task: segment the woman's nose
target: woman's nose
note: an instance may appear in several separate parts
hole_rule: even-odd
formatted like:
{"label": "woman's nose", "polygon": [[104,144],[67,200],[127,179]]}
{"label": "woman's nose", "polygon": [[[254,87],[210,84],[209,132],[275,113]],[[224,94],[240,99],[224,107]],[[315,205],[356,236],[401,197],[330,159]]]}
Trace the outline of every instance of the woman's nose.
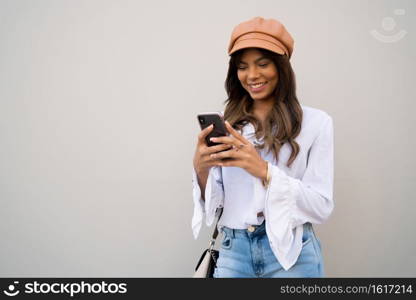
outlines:
{"label": "woman's nose", "polygon": [[248,74],[248,79],[251,80],[253,79],[258,78],[259,74],[257,68],[250,68]]}

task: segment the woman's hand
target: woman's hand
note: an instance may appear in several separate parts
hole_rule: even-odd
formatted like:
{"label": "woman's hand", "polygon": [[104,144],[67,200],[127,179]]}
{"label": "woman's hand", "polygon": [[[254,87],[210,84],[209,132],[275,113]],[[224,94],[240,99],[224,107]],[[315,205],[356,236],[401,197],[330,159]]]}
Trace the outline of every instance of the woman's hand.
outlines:
{"label": "woman's hand", "polygon": [[196,149],[193,160],[193,164],[196,172],[199,173],[207,173],[211,167],[217,165],[221,160],[218,158],[210,157],[211,154],[224,150],[232,148],[227,144],[221,144],[213,146],[207,146],[205,139],[208,134],[213,130],[213,124],[204,129],[199,133],[198,138]]}
{"label": "woman's hand", "polygon": [[259,154],[253,144],[236,131],[227,121],[225,121],[227,130],[232,135],[225,137],[210,138],[214,142],[218,142],[232,147],[232,149],[218,153],[210,154],[212,159],[232,158],[226,161],[218,161],[213,165],[239,167],[244,169],[252,175],[261,179],[266,179],[267,173],[267,163]]}

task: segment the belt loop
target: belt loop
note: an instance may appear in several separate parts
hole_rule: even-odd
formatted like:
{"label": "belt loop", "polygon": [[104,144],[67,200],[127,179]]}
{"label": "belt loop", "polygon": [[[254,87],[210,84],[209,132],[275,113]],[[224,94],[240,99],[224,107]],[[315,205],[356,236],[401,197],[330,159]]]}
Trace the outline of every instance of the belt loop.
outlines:
{"label": "belt loop", "polygon": [[235,237],[234,229],[226,227],[222,227],[222,231],[226,233],[228,235],[233,238]]}
{"label": "belt loop", "polygon": [[314,227],[313,229],[313,224],[311,223],[309,223],[309,225],[311,232],[315,235],[316,235],[315,232]]}
{"label": "belt loop", "polygon": [[305,222],[306,228],[308,231],[313,233],[313,231],[312,224],[309,222],[307,222],[306,224]]}

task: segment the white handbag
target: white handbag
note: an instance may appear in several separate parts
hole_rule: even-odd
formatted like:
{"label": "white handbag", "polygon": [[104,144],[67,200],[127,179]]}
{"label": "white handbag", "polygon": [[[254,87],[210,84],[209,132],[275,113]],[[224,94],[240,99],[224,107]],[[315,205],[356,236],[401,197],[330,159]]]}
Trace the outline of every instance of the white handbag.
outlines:
{"label": "white handbag", "polygon": [[195,271],[193,278],[213,278],[213,276],[215,269],[218,257],[219,257],[219,251],[214,249],[215,241],[218,235],[218,230],[217,228],[218,222],[222,214],[222,208],[216,223],[215,227],[208,249],[204,250],[196,266]]}

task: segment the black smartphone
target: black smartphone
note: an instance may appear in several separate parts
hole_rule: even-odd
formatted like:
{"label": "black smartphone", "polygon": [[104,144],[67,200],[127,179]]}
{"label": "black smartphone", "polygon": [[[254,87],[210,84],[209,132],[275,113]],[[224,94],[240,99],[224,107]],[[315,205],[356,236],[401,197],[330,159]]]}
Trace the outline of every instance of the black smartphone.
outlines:
{"label": "black smartphone", "polygon": [[197,115],[198,121],[202,130],[211,125],[212,124],[214,124],[214,127],[212,131],[207,135],[206,139],[206,143],[208,146],[212,146],[217,145],[222,143],[217,143],[210,141],[210,138],[213,137],[228,136],[229,134],[227,130],[224,122],[224,118],[221,112],[205,112]]}

